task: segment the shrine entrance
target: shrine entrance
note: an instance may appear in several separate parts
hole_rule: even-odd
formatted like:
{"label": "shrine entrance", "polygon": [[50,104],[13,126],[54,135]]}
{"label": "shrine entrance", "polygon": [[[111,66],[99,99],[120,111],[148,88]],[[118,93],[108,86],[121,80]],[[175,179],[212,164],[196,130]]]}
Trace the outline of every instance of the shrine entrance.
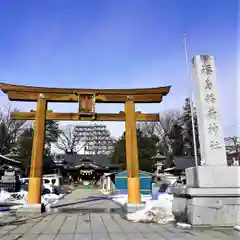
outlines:
{"label": "shrine entrance", "polygon": [[[28,204],[41,204],[41,198],[42,171],[44,152],[45,120],[90,121],[125,121],[126,141],[126,163],[128,174],[128,203],[137,204],[141,202],[139,173],[138,152],[136,130],[136,121],[159,121],[159,114],[144,114],[140,112],[135,112],[135,103],[160,103],[163,96],[169,94],[170,86],[154,88],[130,89],[77,89],[55,88],[50,88],[27,86],[23,86],[0,83],[0,89],[7,94],[10,101],[18,101],[37,102],[37,108],[35,112],[15,112],[11,114],[12,120],[35,120],[34,134],[32,155],[30,177],[28,195]],[[74,102],[78,103],[78,111],[75,113],[57,113],[48,111],[47,106],[48,102]],[[107,113],[95,113],[95,103],[122,103],[125,105],[124,112],[111,114]]]}

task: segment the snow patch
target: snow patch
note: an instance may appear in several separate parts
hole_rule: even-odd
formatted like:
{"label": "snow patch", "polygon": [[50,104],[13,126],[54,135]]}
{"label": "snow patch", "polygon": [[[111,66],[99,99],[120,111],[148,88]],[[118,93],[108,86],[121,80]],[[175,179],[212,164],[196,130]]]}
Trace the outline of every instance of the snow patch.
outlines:
{"label": "snow patch", "polygon": [[[130,213],[126,215],[126,218],[131,221],[136,222],[156,222],[160,224],[164,224],[175,220],[175,219],[172,213],[172,205],[173,195],[165,193],[161,193],[159,194],[158,195],[157,200],[152,200],[152,196],[150,195],[142,195],[142,202],[145,202],[146,205],[144,209],[136,211],[135,213]],[[128,199],[128,195],[117,195],[112,198],[112,200],[122,205],[126,204]]]}
{"label": "snow patch", "polygon": [[[22,207],[22,205],[23,205],[27,204],[28,198],[28,192],[23,190],[19,191],[21,192],[12,193],[6,192],[8,191],[1,190],[0,195],[0,203],[8,203],[12,206],[9,206],[9,210],[15,210]],[[51,193],[50,194],[46,194],[41,196],[41,202],[45,207],[47,211],[52,205],[57,203],[57,202],[66,195],[62,194],[59,194],[59,195]]]}
{"label": "snow patch", "polygon": [[177,224],[176,222],[177,227],[181,228],[182,229],[190,229],[193,227],[191,225],[186,223],[182,223],[178,222]]}
{"label": "snow patch", "polygon": [[240,226],[234,226],[234,230],[239,231],[240,231]]}

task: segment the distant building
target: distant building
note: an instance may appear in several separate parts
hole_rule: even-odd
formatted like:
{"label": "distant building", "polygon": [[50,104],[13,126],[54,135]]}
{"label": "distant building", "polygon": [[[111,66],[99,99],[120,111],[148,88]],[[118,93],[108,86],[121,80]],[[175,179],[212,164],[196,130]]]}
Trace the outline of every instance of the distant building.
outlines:
{"label": "distant building", "polygon": [[224,139],[225,141],[226,150],[228,165],[240,165],[240,138],[236,137],[228,137]]}
{"label": "distant building", "polygon": [[111,136],[110,132],[109,131],[105,125],[97,124],[93,124],[91,125],[76,125],[75,128],[75,132],[76,136],[80,138],[85,145],[84,152],[86,154],[97,155],[102,154],[106,155],[111,153],[113,150],[114,146],[113,141],[114,143],[114,140]]}
{"label": "distant building", "polygon": [[240,151],[232,150],[233,151],[228,151],[227,153],[227,157],[228,165],[238,165],[239,167],[240,163]]}

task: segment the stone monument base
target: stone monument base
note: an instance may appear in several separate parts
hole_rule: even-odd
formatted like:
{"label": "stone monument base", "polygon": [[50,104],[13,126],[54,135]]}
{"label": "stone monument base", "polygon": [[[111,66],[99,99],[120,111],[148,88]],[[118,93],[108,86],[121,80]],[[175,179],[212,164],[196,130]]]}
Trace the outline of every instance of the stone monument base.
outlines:
{"label": "stone monument base", "polygon": [[187,168],[186,173],[187,187],[194,188],[240,188],[240,166],[200,166],[196,167]]}
{"label": "stone monument base", "polygon": [[240,225],[240,188],[210,188],[206,189],[202,188],[176,188],[170,188],[170,193],[174,193],[173,206],[173,213],[176,219],[176,221],[189,223],[193,226],[200,226],[223,227],[231,227],[236,225]]}
{"label": "stone monument base", "polygon": [[231,167],[227,166],[200,166],[186,169],[186,173],[187,187],[171,188],[170,191],[174,196],[173,205],[173,213],[177,221],[183,221],[195,226],[229,227],[231,226],[240,225],[240,167],[235,166]]}

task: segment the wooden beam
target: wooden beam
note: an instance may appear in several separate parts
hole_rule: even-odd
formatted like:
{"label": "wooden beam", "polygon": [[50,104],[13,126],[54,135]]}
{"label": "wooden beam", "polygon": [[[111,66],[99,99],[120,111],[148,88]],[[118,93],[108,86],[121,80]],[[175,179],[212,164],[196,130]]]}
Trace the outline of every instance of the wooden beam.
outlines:
{"label": "wooden beam", "polygon": [[[8,95],[9,100],[18,101],[28,101],[30,102],[37,101],[39,93],[26,92],[18,91],[10,91],[9,90]],[[45,99],[49,102],[78,102],[78,96],[75,94],[57,94],[53,93],[51,94],[43,94],[45,95]]]}
{"label": "wooden beam", "polygon": [[10,84],[0,83],[0,90],[1,88],[4,93],[6,93],[9,91],[14,91],[42,93],[73,93],[77,92],[80,94],[87,94],[91,95],[95,94],[106,95],[110,94],[110,95],[114,94],[129,95],[141,94],[139,95],[146,94],[160,94],[164,96],[168,94],[170,90],[171,86],[158,87],[154,88],[146,88],[126,89],[87,89],[67,88],[54,88],[40,87],[30,86],[14,85]]}
{"label": "wooden beam", "polygon": [[[76,113],[49,113],[49,111],[46,115],[46,119],[49,120],[70,121],[68,120],[83,121],[125,121],[125,116],[124,112],[121,112],[117,114],[113,113],[114,114],[104,113],[97,113],[94,120],[92,117],[83,117],[79,119],[79,115]],[[14,112],[12,113],[11,114],[11,118],[14,120],[35,120],[36,115],[35,112]],[[139,121],[159,121],[159,114],[146,114],[138,112],[136,112],[136,120]]]}
{"label": "wooden beam", "polygon": [[42,176],[42,171],[44,152],[45,127],[46,114],[47,110],[47,103],[45,99],[44,100],[44,95],[40,95],[37,105],[37,110],[35,114],[36,119],[35,120],[34,136],[33,141],[32,158],[31,163],[30,178],[28,190],[28,203],[31,204],[41,204],[41,198]]}
{"label": "wooden beam", "polygon": [[[43,94],[45,95],[45,99],[49,102],[78,102],[78,95],[74,94],[75,93],[70,94],[62,93],[56,94],[58,93],[46,93],[48,94]],[[9,100],[14,101],[29,101],[27,102],[37,101],[39,93],[26,92],[14,91],[8,91],[8,96]],[[96,103],[125,103],[127,100],[129,96],[127,95],[114,94],[110,95],[102,95],[98,94],[100,95],[96,95],[95,100]],[[162,100],[162,95],[158,94],[147,94],[141,95],[137,94],[139,95],[133,95],[132,98],[135,103],[160,103]],[[89,97],[92,98],[92,95],[84,95],[89,98]]]}

